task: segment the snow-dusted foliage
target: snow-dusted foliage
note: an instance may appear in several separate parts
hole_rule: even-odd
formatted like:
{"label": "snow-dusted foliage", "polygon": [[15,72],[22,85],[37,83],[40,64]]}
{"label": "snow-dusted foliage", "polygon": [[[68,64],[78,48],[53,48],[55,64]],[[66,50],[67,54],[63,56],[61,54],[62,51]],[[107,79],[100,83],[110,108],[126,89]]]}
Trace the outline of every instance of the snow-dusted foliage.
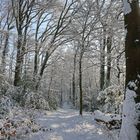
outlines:
{"label": "snow-dusted foliage", "polygon": [[41,94],[43,93],[30,92],[28,93],[24,96],[25,102],[25,106],[30,108],[41,109],[50,110],[48,100],[47,102],[47,98],[46,100],[45,97]]}
{"label": "snow-dusted foliage", "polygon": [[56,110],[58,106],[58,102],[56,98],[52,96],[50,96],[48,100],[47,98],[47,100],[49,104],[49,107],[52,111],[53,109]]}
{"label": "snow-dusted foliage", "polygon": [[6,96],[1,96],[0,99],[0,119],[3,118],[4,118],[9,115],[9,114],[11,111],[11,109],[13,105],[10,99],[11,98],[9,98]]}
{"label": "snow-dusted foliage", "polygon": [[137,88],[136,84],[133,82],[129,82],[128,86],[130,87],[126,89],[126,93],[124,102],[123,103],[123,107],[122,124],[120,134],[120,138],[118,139],[123,140],[137,140],[137,134],[138,130],[137,130],[136,126],[139,120],[140,112],[140,104],[135,102],[135,99],[137,96],[135,91]]}
{"label": "snow-dusted foliage", "polygon": [[90,95],[86,94],[84,94],[83,97],[84,101],[83,99],[83,109],[86,111],[91,111],[92,105],[92,99]]}
{"label": "snow-dusted foliage", "polygon": [[117,114],[111,114],[107,113],[107,114],[102,112],[98,110],[95,110],[93,114],[94,114],[94,118],[97,122],[101,122],[101,123],[105,124],[108,129],[120,129],[121,125],[121,121],[122,119],[121,115]]}
{"label": "snow-dusted foliage", "polygon": [[130,3],[132,2],[129,0],[123,0],[124,8],[124,14],[126,15],[130,13],[132,11],[131,8]]}
{"label": "snow-dusted foliage", "polygon": [[12,115],[8,115],[6,118],[0,119],[0,139],[7,140],[20,140],[27,139],[32,135],[40,131],[47,131],[49,130],[45,127],[41,127],[38,123],[35,122],[35,114],[39,114],[39,112],[38,111],[26,109],[26,110],[20,107],[13,107],[12,110]]}
{"label": "snow-dusted foliage", "polygon": [[[93,98],[93,95],[89,94],[88,92],[84,91],[83,94],[83,110],[87,112],[87,111],[91,111],[95,110],[95,109],[97,105],[96,102],[97,104],[96,97]],[[79,110],[79,99],[80,101],[79,96],[77,96],[75,102],[77,110],[78,108]]]}
{"label": "snow-dusted foliage", "polygon": [[99,119],[105,121],[105,122],[109,122],[113,120],[119,120],[120,121],[121,120],[121,116],[118,114],[106,114],[98,110],[94,111],[94,117],[95,119]]}
{"label": "snow-dusted foliage", "polygon": [[105,89],[105,90],[100,92],[97,98],[98,102],[99,101],[101,105],[101,106],[98,108],[102,111],[106,113],[121,113],[121,108],[123,100],[123,92],[120,87],[121,86],[111,86]]}
{"label": "snow-dusted foliage", "polygon": [[56,97],[50,96],[49,98],[47,97],[45,92],[39,91],[41,92],[34,92],[29,89],[26,89],[26,90],[22,87],[18,87],[10,86],[7,90],[5,94],[7,96],[11,98],[14,102],[14,103],[18,103],[21,106],[30,107],[28,108],[43,109],[48,110],[52,109],[56,109],[58,105],[58,100],[57,102]]}
{"label": "snow-dusted foliage", "polygon": [[22,87],[18,87],[10,86],[7,90],[5,94],[7,94],[5,95],[9,97],[17,103],[21,105],[25,104],[24,103],[24,101],[23,97],[25,93],[23,88]]}
{"label": "snow-dusted foliage", "polygon": [[7,77],[0,74],[0,96],[3,97],[5,96],[5,98],[9,98],[13,103],[13,100],[16,104],[17,103],[21,104],[23,102],[23,98],[25,91],[24,93],[24,88],[22,87],[16,87],[10,84],[6,78]]}
{"label": "snow-dusted foliage", "polygon": [[4,95],[9,87],[10,85],[4,76],[0,74],[0,95]]}

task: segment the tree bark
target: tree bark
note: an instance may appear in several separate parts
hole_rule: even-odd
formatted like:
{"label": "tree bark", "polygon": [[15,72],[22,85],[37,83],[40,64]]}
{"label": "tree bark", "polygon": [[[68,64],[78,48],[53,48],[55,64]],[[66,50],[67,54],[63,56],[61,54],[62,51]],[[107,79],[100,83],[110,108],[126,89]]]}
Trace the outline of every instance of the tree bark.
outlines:
{"label": "tree bark", "polygon": [[17,42],[17,46],[16,63],[15,70],[14,85],[16,86],[20,86],[21,84],[22,70],[22,66],[24,62],[25,47],[27,39],[27,33],[29,26],[30,22],[31,24],[32,19],[36,17],[38,13],[33,16],[31,16],[32,14],[32,12],[31,12],[35,2],[35,0],[27,1],[29,0],[24,1],[22,0],[14,1],[16,0],[11,0],[12,4],[12,12],[15,19],[16,25],[17,35],[18,37]]}
{"label": "tree bark", "polygon": [[48,99],[50,99],[51,88],[53,79],[53,70],[51,70],[51,75],[49,84],[48,91]]}
{"label": "tree bark", "polygon": [[43,74],[46,67],[47,62],[49,58],[49,54],[47,50],[45,56],[45,57],[42,64],[40,71],[39,76],[37,80],[36,87],[35,85],[36,90],[38,90],[40,83],[41,78],[42,79]]}
{"label": "tree bark", "polygon": [[77,50],[76,51],[74,55],[74,59],[73,62],[74,60],[73,65],[73,70],[72,83],[72,90],[73,100],[72,98],[73,102],[73,106],[75,106],[75,97],[76,99],[75,90],[76,86],[75,85],[75,81],[76,67],[76,62]]}
{"label": "tree bark", "polygon": [[9,33],[7,33],[6,36],[5,40],[4,47],[2,54],[2,73],[5,74],[6,66],[6,56],[8,52],[8,45],[9,37]]}
{"label": "tree bark", "polygon": [[18,30],[18,34],[17,49],[16,62],[15,73],[14,82],[14,86],[20,86],[21,82],[21,78],[22,64],[23,60],[22,47],[22,30],[20,27]]}
{"label": "tree bark", "polygon": [[39,55],[38,51],[37,44],[36,42],[35,50],[34,63],[34,78],[35,80],[38,72],[38,53]]}
{"label": "tree bark", "polygon": [[118,83],[120,86],[120,80],[122,71],[121,73],[121,71],[119,62],[121,57],[121,55],[118,55],[117,58],[116,62],[117,64],[117,69],[118,73],[117,74]]}
{"label": "tree bark", "polygon": [[79,86],[80,98],[79,96],[80,100],[79,98],[80,106],[79,114],[82,115],[83,111],[83,96],[82,83],[82,57],[83,55],[81,51],[79,61]]}
{"label": "tree bark", "polygon": [[35,50],[34,63],[34,71],[33,76],[34,76],[33,80],[36,81],[36,77],[38,72],[38,63],[39,55],[38,42],[38,33],[40,25],[39,22],[40,24],[40,20],[41,16],[40,16],[37,22],[37,24],[35,36]]}
{"label": "tree bark", "polygon": [[110,86],[110,82],[111,68],[111,48],[112,42],[112,38],[110,35],[107,39],[107,67],[106,80],[106,87]]}
{"label": "tree bark", "polygon": [[[127,31],[125,43],[125,47],[126,67],[126,84],[125,82],[126,87],[126,91],[131,91],[130,93],[126,92],[125,96],[124,104],[124,106],[128,105],[132,108],[129,108],[129,113],[132,109],[136,113],[132,114],[124,114],[128,112],[127,111],[125,107],[123,107],[122,126],[120,134],[120,139],[140,140],[140,107],[136,108],[136,106],[140,104],[140,20],[139,5],[139,1],[137,0],[132,0],[131,2],[127,1],[127,9],[129,5],[131,9],[125,13],[124,20],[125,18],[125,27]],[[132,99],[135,104],[135,106],[130,106],[131,103],[130,102]],[[131,97],[131,100],[126,101],[128,97]],[[126,129],[124,134],[123,132],[123,128],[124,129],[127,128],[127,131]],[[134,98],[132,93],[133,93],[137,94],[134,96]],[[131,132],[129,131],[133,130],[133,136]],[[127,101],[129,103],[125,104]],[[134,121],[130,122],[132,119]],[[131,120],[129,121],[127,121],[129,119]],[[124,5],[125,7],[125,2]]]}
{"label": "tree bark", "polygon": [[101,63],[100,68],[100,90],[103,90],[105,85],[105,50],[106,38],[104,37],[103,41],[103,45],[101,46],[101,50],[100,63]]}

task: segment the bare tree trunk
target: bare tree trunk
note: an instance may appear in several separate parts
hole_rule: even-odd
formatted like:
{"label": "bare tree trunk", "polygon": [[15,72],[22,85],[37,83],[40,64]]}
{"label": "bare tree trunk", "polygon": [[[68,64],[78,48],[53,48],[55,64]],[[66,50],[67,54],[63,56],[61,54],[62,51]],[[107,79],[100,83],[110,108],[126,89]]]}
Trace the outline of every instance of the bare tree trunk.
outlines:
{"label": "bare tree trunk", "polygon": [[27,39],[27,33],[29,26],[30,22],[31,24],[32,19],[36,17],[38,13],[33,16],[31,16],[32,12],[32,9],[35,3],[35,0],[29,0],[31,1],[26,0],[26,1],[21,0],[15,1],[16,0],[11,0],[12,4],[13,15],[15,19],[16,24],[16,28],[18,37],[17,42],[17,50],[16,61],[15,72],[14,85],[16,86],[20,86],[21,84],[22,70],[22,66],[24,62],[25,47]]}
{"label": "bare tree trunk", "polygon": [[23,60],[22,47],[22,29],[19,28],[18,31],[18,36],[17,49],[16,62],[15,73],[14,84],[15,86],[19,86],[21,84],[20,81],[21,83],[21,78],[22,64]]}
{"label": "bare tree trunk", "polygon": [[[23,31],[22,25],[23,27],[23,18],[22,20],[23,16],[22,9],[23,2],[24,1],[20,0],[17,2],[16,2],[12,0],[13,12],[14,15],[16,20],[16,26],[18,35],[17,46],[16,62],[15,70],[14,85],[15,86],[20,86],[21,82],[21,76],[22,68],[22,64],[24,57],[23,59],[22,47],[23,37],[23,33],[22,29]],[[16,7],[17,9],[17,13],[15,13],[16,9],[15,11],[15,4],[17,6],[18,4],[18,7]]]}
{"label": "bare tree trunk", "polygon": [[117,73],[118,84],[120,84],[120,78],[121,72],[119,62],[119,57],[117,57],[117,65],[118,75]]}
{"label": "bare tree trunk", "polygon": [[51,75],[49,84],[48,91],[48,100],[50,97],[51,85],[52,85],[53,77],[53,70],[51,70]]}
{"label": "bare tree trunk", "polygon": [[79,61],[79,86],[80,98],[79,96],[80,107],[79,114],[82,115],[83,111],[83,96],[82,83],[82,57],[83,55],[81,51]]}
{"label": "bare tree trunk", "polygon": [[110,86],[110,82],[111,68],[111,49],[112,41],[112,37],[108,37],[107,40],[107,67],[106,80],[106,87]]}
{"label": "bare tree trunk", "polygon": [[38,53],[39,55],[38,51],[37,44],[36,42],[35,51],[34,64],[34,78],[35,80],[38,72]]}
{"label": "bare tree trunk", "polygon": [[100,61],[101,65],[100,68],[100,90],[103,90],[105,85],[105,50],[106,38],[104,37],[103,41],[103,45],[101,47],[101,52]]}
{"label": "bare tree trunk", "polygon": [[73,69],[72,83],[72,88],[73,102],[73,106],[75,106],[75,100],[76,96],[75,93],[76,95],[75,90],[76,86],[75,85],[75,80],[76,68],[76,64],[77,50],[79,49],[77,49],[74,55]]}
{"label": "bare tree trunk", "polygon": [[62,108],[63,102],[63,87],[62,89],[63,78],[61,78],[61,91],[60,100],[60,104]]}
{"label": "bare tree trunk", "polygon": [[39,75],[36,86],[36,90],[38,90],[40,83],[41,78],[42,79],[43,74],[46,67],[47,62],[49,58],[49,55],[47,51],[46,52],[45,57],[42,64]]}
{"label": "bare tree trunk", "polygon": [[72,81],[72,96],[73,98],[72,97],[73,106],[75,106],[75,72],[73,72]]}
{"label": "bare tree trunk", "polygon": [[35,50],[34,63],[34,74],[33,72],[34,76],[33,74],[34,78],[34,81],[36,81],[36,80],[37,76],[36,78],[38,71],[38,58],[39,60],[38,56],[39,58],[38,54],[39,56],[38,43],[38,33],[40,25],[39,27],[40,18],[41,18],[40,16],[37,22],[37,24],[35,36]]}
{"label": "bare tree trunk", "polygon": [[6,67],[6,56],[8,52],[8,43],[9,37],[9,33],[7,33],[6,36],[5,40],[4,47],[2,54],[2,69],[3,75],[5,73]]}
{"label": "bare tree trunk", "polygon": [[[123,107],[122,125],[120,135],[120,140],[140,140],[140,110],[140,105],[139,107],[140,101],[140,16],[139,9],[140,11],[139,5],[139,1],[137,0],[133,0],[130,2],[127,0],[126,2],[125,0],[124,6],[125,8],[129,8],[129,12],[128,9],[125,12],[125,27],[127,31],[125,43],[126,61],[126,92]],[[127,6],[126,4],[127,2]]]}
{"label": "bare tree trunk", "polygon": [[73,100],[72,93],[72,82],[70,78],[69,89],[69,93],[70,97],[69,98],[71,102]]}

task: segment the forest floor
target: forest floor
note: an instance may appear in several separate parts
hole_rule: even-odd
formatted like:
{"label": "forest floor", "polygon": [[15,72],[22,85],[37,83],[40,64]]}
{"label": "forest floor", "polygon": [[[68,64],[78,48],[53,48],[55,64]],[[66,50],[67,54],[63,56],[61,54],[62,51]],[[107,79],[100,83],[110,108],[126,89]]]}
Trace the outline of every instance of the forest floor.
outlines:
{"label": "forest floor", "polygon": [[82,116],[79,115],[79,111],[77,110],[72,109],[68,106],[64,104],[63,108],[59,108],[58,110],[54,111],[45,111],[41,110],[25,109],[17,107],[13,108],[11,115],[9,118],[0,119],[0,140],[5,140],[9,139],[6,137],[10,136],[10,140],[117,140],[118,130],[109,130],[103,123],[95,121],[95,114],[93,113],[87,112],[83,112]]}
{"label": "forest floor", "polygon": [[94,119],[94,115],[90,113],[83,113],[83,116],[79,116],[79,112],[75,110],[67,108],[68,107],[62,109],[58,109],[57,111],[52,112],[46,111],[48,112],[43,115],[40,114],[36,115],[36,122],[44,128],[47,128],[47,131],[43,132],[44,131],[40,131],[36,133],[34,133],[27,138],[29,140],[115,140],[117,136],[116,130],[114,131],[109,131],[106,127],[102,125],[97,123]]}

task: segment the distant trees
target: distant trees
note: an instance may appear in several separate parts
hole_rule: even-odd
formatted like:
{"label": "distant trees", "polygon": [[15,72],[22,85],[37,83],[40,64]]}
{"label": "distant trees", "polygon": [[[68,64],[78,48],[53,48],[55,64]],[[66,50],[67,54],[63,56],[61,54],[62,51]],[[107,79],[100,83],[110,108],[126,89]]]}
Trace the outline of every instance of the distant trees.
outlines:
{"label": "distant trees", "polygon": [[95,29],[97,22],[98,24],[98,19],[96,14],[94,14],[95,10],[95,2],[90,2],[92,1],[88,0],[82,3],[78,4],[81,6],[79,6],[80,8],[77,14],[74,16],[72,24],[72,29],[76,34],[76,38],[74,38],[75,41],[77,45],[76,46],[78,49],[78,66],[79,90],[79,114],[82,115],[83,107],[83,59],[85,52],[89,51],[90,43],[94,37],[94,36],[91,35]]}
{"label": "distant trees", "polygon": [[[48,26],[50,22],[51,23],[50,27],[46,27],[46,31],[43,32],[43,36],[45,33],[44,41],[42,42],[46,43],[45,46],[46,47],[45,51],[45,55],[42,62],[38,76],[37,84],[36,87],[37,90],[39,85],[42,77],[48,61],[51,56],[58,47],[64,43],[68,42],[68,39],[70,42],[70,38],[64,37],[68,35],[66,35],[67,28],[69,25],[71,21],[72,17],[75,13],[76,12],[75,10],[71,11],[71,10],[76,2],[76,0],[72,0],[69,4],[69,2],[70,1],[66,0],[64,4],[63,2],[62,5],[58,6],[58,10],[57,8],[55,12],[58,12],[57,15],[55,15],[56,13],[50,18],[50,21],[48,21]],[[48,37],[47,31],[48,33],[48,30],[50,35]],[[60,7],[61,9],[61,10],[59,9]],[[51,19],[52,17],[53,19],[53,20]],[[47,45],[49,46],[46,46]]]}
{"label": "distant trees", "polygon": [[123,49],[123,25],[122,16],[120,13],[121,6],[120,1],[114,2],[116,1],[84,0],[50,0],[46,1],[42,0],[7,0],[2,2],[3,9],[0,13],[1,18],[0,19],[0,60],[1,64],[0,71],[4,75],[9,78],[11,82],[16,86],[24,87],[24,92],[28,89],[36,91],[43,91],[46,95],[48,99],[54,95],[54,91],[61,93],[61,99],[71,101],[76,108],[79,108],[81,116],[83,109],[90,110],[92,108],[96,108],[96,98],[99,91],[111,85],[123,82],[122,74],[124,70]]}

